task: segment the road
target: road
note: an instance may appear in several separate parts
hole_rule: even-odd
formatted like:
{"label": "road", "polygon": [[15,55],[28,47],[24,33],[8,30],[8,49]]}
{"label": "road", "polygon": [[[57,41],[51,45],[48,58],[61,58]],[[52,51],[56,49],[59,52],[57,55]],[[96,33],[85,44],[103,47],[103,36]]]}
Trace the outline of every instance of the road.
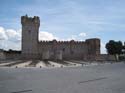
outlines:
{"label": "road", "polygon": [[74,67],[56,68],[2,68],[1,66],[0,71],[0,93],[125,93],[125,64],[123,63],[116,63],[114,64],[107,64],[91,66],[78,67]]}

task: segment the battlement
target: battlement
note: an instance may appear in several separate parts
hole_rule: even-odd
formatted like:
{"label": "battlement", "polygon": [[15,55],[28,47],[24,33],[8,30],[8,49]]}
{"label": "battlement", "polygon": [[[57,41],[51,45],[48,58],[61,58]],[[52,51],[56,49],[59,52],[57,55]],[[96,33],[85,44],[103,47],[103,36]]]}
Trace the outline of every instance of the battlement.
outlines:
{"label": "battlement", "polygon": [[21,23],[22,25],[26,24],[24,25],[28,24],[26,25],[37,24],[39,27],[40,25],[40,20],[38,16],[30,17],[29,18],[26,14],[25,16],[21,16]]}
{"label": "battlement", "polygon": [[91,39],[87,39],[84,41],[77,41],[73,40],[67,41],[58,41],[54,39],[54,40],[50,41],[44,40],[39,42],[42,43],[49,43],[53,42],[58,43],[83,43],[95,41],[99,41],[100,43],[100,39],[98,38],[89,38]]}
{"label": "battlement", "polygon": [[51,41],[41,41],[38,43],[43,44],[85,44],[85,42],[83,41],[73,41],[75,40],[67,41],[61,41],[53,40]]}
{"label": "battlement", "polygon": [[100,47],[100,39],[96,38],[92,38],[90,39],[86,39],[86,41],[85,42],[90,45],[92,46],[96,46]]}
{"label": "battlement", "polygon": [[86,39],[86,42],[93,41],[100,41],[100,39],[98,38],[89,38],[91,39]]}

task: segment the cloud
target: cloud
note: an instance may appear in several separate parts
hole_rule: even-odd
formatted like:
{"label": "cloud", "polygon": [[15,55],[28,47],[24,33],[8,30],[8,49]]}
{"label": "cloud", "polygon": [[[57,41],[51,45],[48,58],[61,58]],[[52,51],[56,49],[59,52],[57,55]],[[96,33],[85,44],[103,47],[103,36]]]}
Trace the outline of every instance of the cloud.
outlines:
{"label": "cloud", "polygon": [[21,30],[17,31],[12,29],[7,29],[6,32],[7,37],[8,35],[9,40],[18,41],[22,40],[21,39]]}
{"label": "cloud", "polygon": [[21,44],[21,30],[15,31],[17,30],[11,29],[5,29],[2,27],[0,27],[0,40],[1,44],[0,42],[0,48],[7,49],[11,49],[18,50],[22,48],[20,48]]}
{"label": "cloud", "polygon": [[85,38],[87,36],[86,33],[83,32],[75,35],[70,35],[72,36],[67,39],[64,39],[70,41],[70,40],[74,40],[78,41],[76,40],[80,41],[78,40],[82,41],[84,36]]}
{"label": "cloud", "polygon": [[2,27],[0,27],[0,40],[6,40],[7,38],[5,31],[6,30]]}
{"label": "cloud", "polygon": [[86,33],[83,32],[79,34],[79,36],[84,37],[86,36]]}
{"label": "cloud", "polygon": [[106,51],[105,44],[101,42],[101,54],[106,54]]}
{"label": "cloud", "polygon": [[55,39],[58,40],[58,38],[56,37],[51,33],[43,31],[40,31],[39,34],[39,40],[48,40],[46,41],[51,40]]}

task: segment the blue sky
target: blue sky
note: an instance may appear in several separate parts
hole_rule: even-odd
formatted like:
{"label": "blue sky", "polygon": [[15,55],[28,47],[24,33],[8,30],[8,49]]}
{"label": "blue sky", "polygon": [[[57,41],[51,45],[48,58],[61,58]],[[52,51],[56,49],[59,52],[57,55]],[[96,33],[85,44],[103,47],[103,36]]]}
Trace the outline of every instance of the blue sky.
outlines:
{"label": "blue sky", "polygon": [[94,37],[100,38],[102,43],[101,44],[102,53],[106,53],[106,52],[104,48],[105,44],[106,43],[110,40],[118,40],[125,41],[124,34],[125,36],[125,0],[0,0],[0,37],[1,35],[0,42],[1,40],[0,48],[8,49],[10,48],[17,49],[21,49],[20,45],[21,35],[20,37],[21,32],[21,28],[20,17],[24,15],[28,14],[28,16],[39,16],[41,21],[40,28],[40,40],[46,40],[44,39],[50,40],[55,38],[59,40],[68,40],[72,39],[79,40],[84,40],[88,38],[96,38]]}

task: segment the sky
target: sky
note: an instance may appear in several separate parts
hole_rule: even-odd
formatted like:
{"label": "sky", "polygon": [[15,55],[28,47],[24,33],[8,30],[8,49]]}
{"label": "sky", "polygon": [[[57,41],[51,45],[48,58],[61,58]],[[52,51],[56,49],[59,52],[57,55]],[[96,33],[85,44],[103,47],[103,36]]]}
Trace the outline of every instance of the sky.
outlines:
{"label": "sky", "polygon": [[125,41],[125,0],[0,0],[0,48],[5,49],[9,49],[20,50],[21,48],[21,20],[21,16],[23,16],[27,14],[29,17],[38,16],[40,17],[40,19],[39,40],[51,40],[55,39],[60,40],[73,40],[71,39],[78,40],[82,41],[81,40],[85,41],[85,39],[92,38],[100,38],[101,40],[101,53],[106,53],[105,44],[110,40],[114,40],[118,41],[121,40],[122,42]]}

